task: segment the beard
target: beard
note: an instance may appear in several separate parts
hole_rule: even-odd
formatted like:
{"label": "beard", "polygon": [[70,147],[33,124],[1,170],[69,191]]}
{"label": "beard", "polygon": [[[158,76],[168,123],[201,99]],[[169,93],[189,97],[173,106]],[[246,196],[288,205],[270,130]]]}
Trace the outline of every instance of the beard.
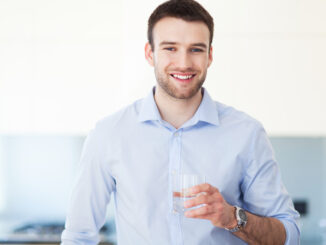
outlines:
{"label": "beard", "polygon": [[201,77],[200,77],[196,80],[191,81],[190,83],[193,83],[192,86],[183,91],[173,84],[173,82],[169,79],[174,79],[171,77],[166,77],[162,74],[159,73],[155,67],[155,74],[158,85],[164,90],[166,94],[167,94],[173,98],[178,99],[190,99],[197,94],[200,89],[201,89],[204,82],[206,78],[206,70]]}

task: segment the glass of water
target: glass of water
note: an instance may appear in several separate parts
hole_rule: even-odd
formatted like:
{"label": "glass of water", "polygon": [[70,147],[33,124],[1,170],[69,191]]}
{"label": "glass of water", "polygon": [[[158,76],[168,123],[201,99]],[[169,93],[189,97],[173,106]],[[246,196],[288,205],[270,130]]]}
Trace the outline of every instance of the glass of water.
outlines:
{"label": "glass of water", "polygon": [[204,175],[192,174],[182,174],[178,173],[172,175],[172,180],[173,202],[173,212],[183,214],[184,212],[194,208],[190,208],[188,209],[184,208],[184,202],[195,197],[197,195],[191,195],[190,190],[191,187],[202,184],[206,182],[206,179]]}

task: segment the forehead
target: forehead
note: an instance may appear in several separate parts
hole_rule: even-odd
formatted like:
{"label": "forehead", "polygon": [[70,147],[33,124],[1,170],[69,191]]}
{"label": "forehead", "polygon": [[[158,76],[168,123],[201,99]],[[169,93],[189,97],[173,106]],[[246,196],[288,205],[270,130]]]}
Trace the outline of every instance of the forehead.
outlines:
{"label": "forehead", "polygon": [[180,43],[182,44],[199,43],[199,42],[204,43],[208,46],[209,44],[209,30],[204,22],[196,21],[185,21],[181,19],[172,17],[165,17],[158,21],[155,25],[153,29],[153,35],[154,45],[163,41],[168,41]]}

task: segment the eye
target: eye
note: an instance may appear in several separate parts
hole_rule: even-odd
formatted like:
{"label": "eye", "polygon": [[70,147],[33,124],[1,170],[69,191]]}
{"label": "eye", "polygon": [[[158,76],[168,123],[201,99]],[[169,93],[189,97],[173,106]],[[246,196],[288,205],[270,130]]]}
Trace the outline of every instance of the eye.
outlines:
{"label": "eye", "polygon": [[203,52],[203,50],[198,48],[193,48],[192,47],[191,52]]}
{"label": "eye", "polygon": [[175,48],[171,47],[167,47],[165,48],[164,49],[164,50],[173,51],[175,51]]}

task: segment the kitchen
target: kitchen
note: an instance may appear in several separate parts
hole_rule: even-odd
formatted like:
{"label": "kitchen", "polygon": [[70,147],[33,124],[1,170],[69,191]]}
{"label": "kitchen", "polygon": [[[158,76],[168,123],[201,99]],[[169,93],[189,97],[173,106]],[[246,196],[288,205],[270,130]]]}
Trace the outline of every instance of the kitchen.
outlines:
{"label": "kitchen", "polygon": [[[143,50],[146,39],[147,13],[151,12],[160,1],[143,2],[142,6],[130,0],[118,1],[30,1],[0,1],[0,222],[0,242],[17,242],[58,243],[70,196],[78,168],[78,163],[85,138],[98,120],[139,98],[144,97],[155,83],[154,74],[144,59]],[[325,107],[326,75],[324,67],[326,54],[325,42],[326,22],[324,1],[251,1],[241,4],[237,1],[207,1],[199,1],[211,11],[216,24],[213,45],[214,58],[205,85],[213,98],[247,113],[262,122],[271,140],[286,188],[295,202],[297,210],[301,212],[301,244],[326,244],[326,145],[326,122]],[[103,242],[115,243],[114,207],[111,201],[105,227],[102,231]]]}

